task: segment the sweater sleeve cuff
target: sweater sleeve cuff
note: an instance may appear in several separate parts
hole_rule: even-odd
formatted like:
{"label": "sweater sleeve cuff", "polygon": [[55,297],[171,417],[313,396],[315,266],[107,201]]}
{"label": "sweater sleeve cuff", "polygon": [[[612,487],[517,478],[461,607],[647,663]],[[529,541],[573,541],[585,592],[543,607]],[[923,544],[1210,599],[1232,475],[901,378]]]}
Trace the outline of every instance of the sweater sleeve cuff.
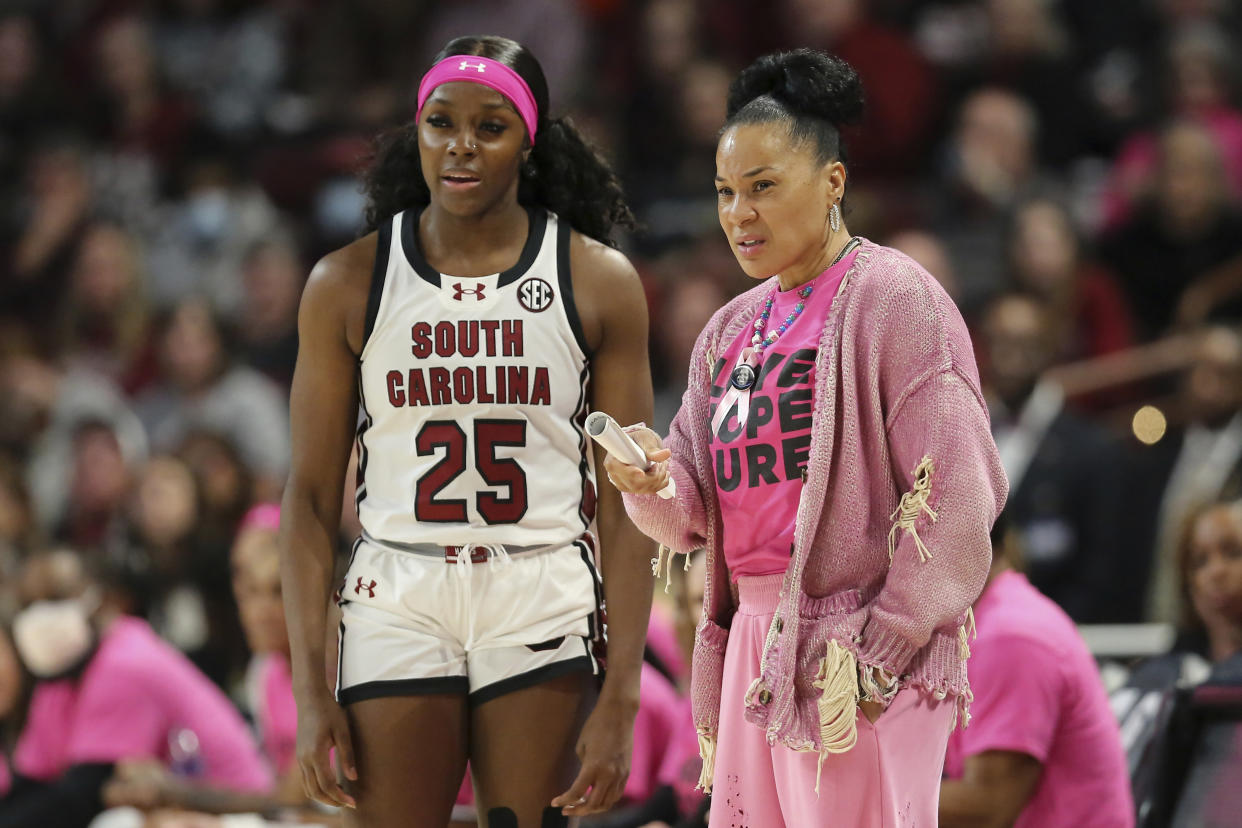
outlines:
{"label": "sweater sleeve cuff", "polygon": [[677,488],[677,495],[674,499],[664,500],[655,495],[646,495],[623,493],[623,500],[626,511],[636,526],[648,536],[678,553],[688,553],[703,545],[705,529],[705,517],[696,482],[681,462],[674,458],[670,462],[669,473]]}
{"label": "sweater sleeve cuff", "polygon": [[717,624],[709,620],[704,620],[696,631],[696,644],[704,648],[722,655],[725,653],[728,644],[729,632]]}
{"label": "sweater sleeve cuff", "polygon": [[880,666],[892,675],[899,675],[905,672],[908,665],[918,651],[918,647],[873,616],[862,633],[862,641],[858,651],[858,661],[864,664]]}

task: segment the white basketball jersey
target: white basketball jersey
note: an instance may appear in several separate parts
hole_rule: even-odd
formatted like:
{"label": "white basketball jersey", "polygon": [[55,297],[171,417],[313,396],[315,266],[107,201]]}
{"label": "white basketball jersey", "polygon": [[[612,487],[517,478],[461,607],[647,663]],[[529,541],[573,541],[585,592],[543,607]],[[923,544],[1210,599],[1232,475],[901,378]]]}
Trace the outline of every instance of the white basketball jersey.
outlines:
{"label": "white basketball jersey", "polygon": [[569,543],[589,527],[595,512],[594,464],[583,426],[587,414],[588,350],[574,305],[569,268],[570,227],[545,210],[531,210],[528,238],[516,265],[501,273],[471,279],[442,275],[429,266],[418,247],[418,212],[401,213],[380,228],[360,368],[361,421],[359,427],[358,513],[366,535],[378,541],[458,546],[472,543],[529,546]]}

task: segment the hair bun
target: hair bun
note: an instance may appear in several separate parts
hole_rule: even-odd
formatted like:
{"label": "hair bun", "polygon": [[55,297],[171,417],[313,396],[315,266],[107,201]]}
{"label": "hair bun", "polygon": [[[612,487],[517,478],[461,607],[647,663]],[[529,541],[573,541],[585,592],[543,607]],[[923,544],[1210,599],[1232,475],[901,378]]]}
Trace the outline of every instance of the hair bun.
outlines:
{"label": "hair bun", "polygon": [[839,127],[859,123],[864,109],[864,95],[861,81],[853,67],[842,59],[822,51],[807,48],[764,55],[742,71],[730,86],[726,113],[730,119],[751,101],[766,95],[776,100],[794,113],[822,118]]}

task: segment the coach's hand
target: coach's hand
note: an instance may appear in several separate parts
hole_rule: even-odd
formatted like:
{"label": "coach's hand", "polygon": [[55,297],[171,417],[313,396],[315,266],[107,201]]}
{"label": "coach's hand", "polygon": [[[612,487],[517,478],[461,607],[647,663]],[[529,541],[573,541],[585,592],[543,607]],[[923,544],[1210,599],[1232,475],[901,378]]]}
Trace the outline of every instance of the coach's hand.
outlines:
{"label": "coach's hand", "polygon": [[655,494],[664,488],[669,482],[668,462],[671,452],[663,446],[661,438],[651,429],[644,427],[632,429],[626,428],[626,432],[645,453],[653,465],[645,470],[621,462],[610,454],[606,455],[604,464],[608,478],[620,492],[636,494]]}
{"label": "coach's hand", "polygon": [[306,794],[311,798],[327,805],[341,807],[356,807],[355,800],[341,787],[331,761],[331,750],[335,747],[337,763],[346,779],[357,780],[357,774],[349,728],[345,713],[326,688],[309,699],[298,698],[297,756]]}
{"label": "coach's hand", "polygon": [[612,702],[602,696],[584,725],[576,746],[576,751],[581,763],[581,770],[569,790],[551,800],[551,806],[562,808],[562,814],[569,817],[578,817],[607,811],[617,802],[623,793],[630,769],[634,721],[637,710],[637,705]]}

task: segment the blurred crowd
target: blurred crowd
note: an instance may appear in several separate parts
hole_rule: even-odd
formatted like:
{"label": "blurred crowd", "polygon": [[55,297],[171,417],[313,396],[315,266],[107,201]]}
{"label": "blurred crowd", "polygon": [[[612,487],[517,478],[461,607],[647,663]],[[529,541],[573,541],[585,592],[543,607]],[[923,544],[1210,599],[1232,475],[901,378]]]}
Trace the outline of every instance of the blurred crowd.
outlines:
{"label": "blurred crowd", "polygon": [[[677,410],[693,340],[712,312],[747,284],[717,229],[713,154],[730,78],[757,55],[785,46],[832,50],[858,68],[869,98],[866,121],[847,138],[850,179],[845,212],[851,231],[904,251],[938,278],[968,319],[1011,492],[1009,513],[1026,577],[1078,623],[1159,621],[1179,625],[1178,648],[1214,664],[1242,650],[1242,579],[1215,577],[1193,601],[1186,552],[1201,505],[1242,497],[1242,6],[1223,0],[486,0],[2,0],[0,15],[0,618],[6,621],[45,590],[106,596],[91,607],[140,619],[255,720],[256,659],[288,648],[248,626],[238,578],[263,580],[238,562],[256,505],[278,500],[289,459],[288,390],[297,351],[296,317],[301,288],[315,260],[360,233],[364,200],[356,180],[377,134],[411,118],[419,75],[448,38],[487,31],[523,41],[544,64],[556,114],[569,114],[616,164],[641,226],[622,242],[648,288],[658,428]],[[673,646],[651,660],[677,700],[683,688]],[[651,773],[676,792],[680,758]],[[8,752],[22,729],[12,723],[16,698],[4,718]],[[59,586],[28,586],[49,565]],[[357,529],[347,496],[343,546]],[[290,767],[287,747],[268,764],[279,774]],[[259,786],[279,800],[276,776]],[[1242,557],[1242,527],[1228,557]],[[50,567],[47,550],[70,558]]]}

